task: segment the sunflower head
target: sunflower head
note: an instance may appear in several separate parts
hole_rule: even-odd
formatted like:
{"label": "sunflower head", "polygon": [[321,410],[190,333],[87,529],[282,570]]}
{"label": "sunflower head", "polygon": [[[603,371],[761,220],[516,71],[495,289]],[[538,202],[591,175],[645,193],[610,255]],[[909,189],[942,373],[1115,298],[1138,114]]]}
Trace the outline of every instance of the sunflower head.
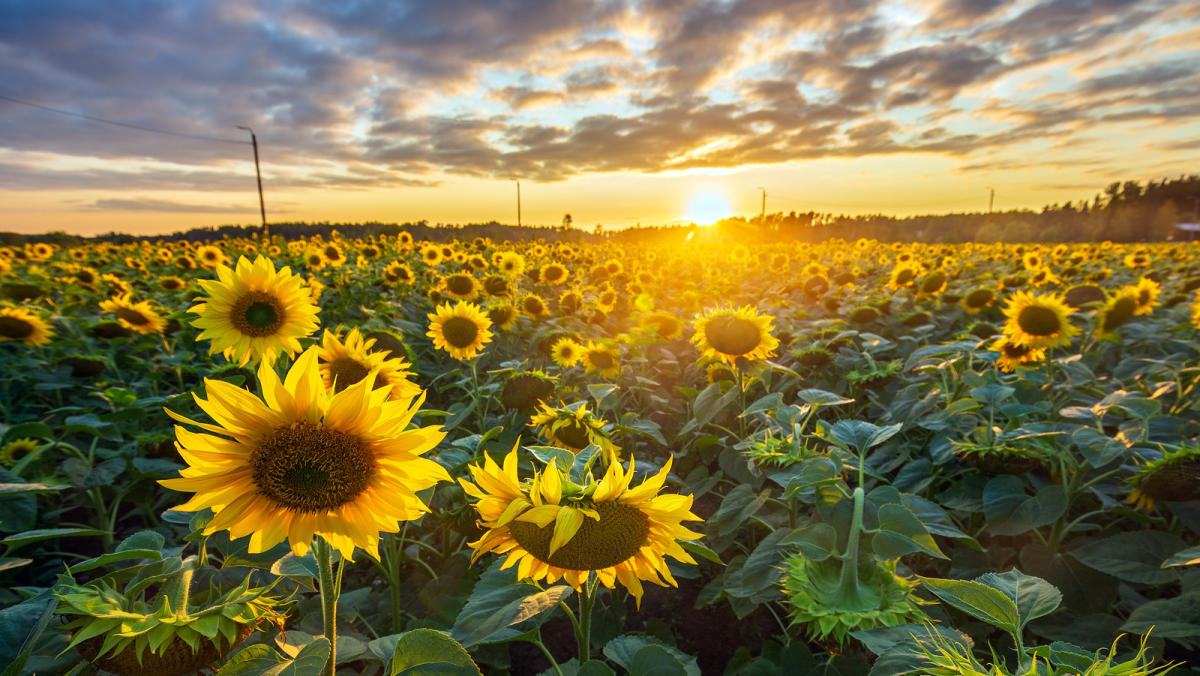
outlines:
{"label": "sunflower head", "polygon": [[699,538],[700,534],[688,530],[681,522],[702,520],[691,512],[691,495],[659,494],[672,464],[670,458],[658,473],[632,488],[633,461],[627,469],[612,461],[600,481],[589,474],[576,482],[553,461],[528,481],[520,481],[516,447],[500,467],[488,456],[483,465],[469,467],[474,483],[460,478],[459,483],[473,500],[484,535],[468,545],[475,550],[472,561],[488,551],[507,555],[502,570],[516,565],[518,578],[553,583],[561,579],[579,591],[594,573],[599,582],[612,590],[619,581],[639,603],[643,595],[642,581],[677,587],[665,560],[666,555],[685,563],[697,563],[678,543]]}
{"label": "sunflower head", "polygon": [[508,409],[527,411],[532,409],[555,394],[556,382],[554,378],[540,371],[517,372],[508,378],[501,392],[501,403]]}
{"label": "sunflower head", "polygon": [[53,326],[33,312],[22,308],[0,307],[0,342],[9,341],[20,342],[27,345],[38,346],[49,343],[54,334]]}
{"label": "sunflower head", "polygon": [[357,383],[371,373],[375,375],[374,385],[375,389],[384,388],[390,389],[389,398],[408,400],[420,395],[422,389],[409,378],[414,374],[408,370],[412,366],[407,361],[377,347],[375,338],[366,338],[355,327],[342,340],[337,332],[325,331],[319,356],[321,372],[326,387],[339,392]]}
{"label": "sunflower head", "polygon": [[995,293],[992,288],[981,287],[973,290],[966,294],[960,301],[961,307],[969,313],[977,313],[993,304],[995,300]]}
{"label": "sunflower head", "polygon": [[1200,447],[1184,447],[1168,452],[1161,458],[1144,465],[1129,480],[1132,490],[1126,502],[1144,511],[1150,511],[1158,501],[1186,501],[1200,498]]}
{"label": "sunflower head", "polygon": [[349,559],[357,546],[376,558],[380,531],[397,532],[399,522],[415,519],[429,509],[415,493],[450,477],[439,464],[419,456],[433,448],[446,434],[436,427],[410,428],[409,423],[424,399],[388,400],[389,390],[374,388],[374,373],[338,393],[325,386],[318,365],[319,349],[314,346],[302,353],[281,381],[268,361],[258,365],[259,397],[222,380],[205,380],[208,399],[195,398],[199,407],[211,416],[216,424],[201,424],[168,410],[173,419],[209,433],[197,433],[176,425],[177,447],[187,465],[178,478],[158,482],[170,489],[196,494],[177,509],[190,512],[211,508],[216,515],[203,530],[206,535],[228,529],[231,538],[250,536],[249,551],[258,554],[287,539],[295,555],[304,556],[316,533]]}
{"label": "sunflower head", "polygon": [[134,303],[128,295],[106,299],[99,304],[102,310],[115,314],[121,325],[130,330],[142,334],[153,334],[162,333],[168,323],[154,309],[148,300]]}
{"label": "sunflower head", "polygon": [[582,352],[581,360],[587,372],[594,372],[605,378],[615,378],[620,371],[620,363],[617,349],[596,341],[588,341]]}
{"label": "sunflower head", "polygon": [[1138,305],[1134,315],[1139,316],[1149,314],[1160,304],[1158,300],[1161,289],[1159,283],[1147,277],[1143,277],[1131,289]]}
{"label": "sunflower head", "polygon": [[737,310],[721,309],[711,311],[696,320],[694,334],[691,340],[698,346],[705,358],[724,359],[732,365],[739,358],[752,362],[771,356],[780,343],[772,334],[773,316],[759,314],[751,307],[747,306]]}
{"label": "sunflower head", "polygon": [[478,295],[479,289],[479,285],[476,279],[471,275],[467,273],[455,273],[443,277],[441,287],[446,295],[454,299],[467,300],[472,300]]}
{"label": "sunflower head", "polygon": [[655,312],[644,315],[641,320],[641,326],[650,331],[658,338],[662,340],[673,340],[679,338],[683,331],[683,322],[671,313],[665,312]]}
{"label": "sunflower head", "polygon": [[607,458],[614,459],[620,449],[610,440],[607,422],[589,412],[586,403],[576,402],[565,406],[556,408],[543,403],[538,412],[532,416],[529,425],[538,428],[537,433],[550,444],[578,453],[590,445],[595,445],[601,449]]}
{"label": "sunflower head", "polygon": [[492,322],[484,311],[477,304],[460,301],[452,307],[447,303],[438,306],[436,312],[428,314],[430,321],[430,328],[426,335],[432,338],[435,349],[445,349],[455,360],[470,360],[491,340],[493,335],[490,329]]}
{"label": "sunflower head", "polygon": [[1103,336],[1111,334],[1138,314],[1138,307],[1137,294],[1133,287],[1126,287],[1113,294],[1109,297],[1096,316],[1096,331],[1098,335]]}
{"label": "sunflower head", "polygon": [[558,263],[549,263],[541,268],[541,281],[551,285],[558,285],[563,283],[569,278],[569,272],[566,267]]}
{"label": "sunflower head", "polygon": [[1045,349],[1031,347],[1014,343],[1006,336],[1002,336],[995,341],[990,348],[999,353],[996,363],[999,368],[1006,372],[1014,372],[1019,366],[1042,361],[1045,357]]}
{"label": "sunflower head", "polygon": [[320,295],[286,266],[278,270],[270,259],[260,255],[252,262],[244,256],[239,258],[235,269],[221,264],[216,270],[219,280],[200,280],[206,296],[188,311],[198,316],[191,324],[202,330],[198,340],[211,340],[209,351],[212,355],[219,352],[240,365],[260,361],[273,362],[282,351],[290,355],[300,351],[299,339],[308,336],[317,328],[319,311],[314,298]]}
{"label": "sunflower head", "polygon": [[1079,333],[1079,329],[1070,323],[1069,316],[1075,309],[1067,305],[1059,294],[1044,294],[1036,295],[1023,291],[1017,291],[1010,297],[1003,313],[1008,318],[1004,326],[1004,332],[1012,344],[1038,349],[1045,349],[1069,344],[1072,337]]}
{"label": "sunflower head", "polygon": [[1082,308],[1096,304],[1103,303],[1107,297],[1103,289],[1098,286],[1090,284],[1081,284],[1069,288],[1064,294],[1064,302],[1068,305],[1073,307]]}
{"label": "sunflower head", "polygon": [[11,467],[18,461],[39,449],[41,444],[38,440],[31,438],[17,438],[7,443],[0,447],[0,465],[7,467]]}
{"label": "sunflower head", "polygon": [[521,301],[521,309],[524,314],[534,318],[539,318],[549,314],[549,310],[545,302],[542,298],[535,294],[527,294]]}
{"label": "sunflower head", "polygon": [[585,347],[569,336],[558,337],[550,348],[552,360],[561,368],[568,368],[580,362],[583,358]]}

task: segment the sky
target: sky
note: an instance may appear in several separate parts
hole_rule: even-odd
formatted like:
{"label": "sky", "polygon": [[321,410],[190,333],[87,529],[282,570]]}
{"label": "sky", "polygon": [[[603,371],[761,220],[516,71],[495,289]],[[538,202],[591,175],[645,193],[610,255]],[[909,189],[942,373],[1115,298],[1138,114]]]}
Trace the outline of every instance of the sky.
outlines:
{"label": "sky", "polygon": [[163,233],[204,225],[259,221],[248,125],[259,138],[268,219],[275,221],[516,222],[516,181],[520,182],[522,223],[558,225],[568,213],[576,226],[617,228],[759,213],[765,191],[767,211],[910,214],[985,211],[993,188],[996,209],[1029,208],[1092,197],[1113,181],[1152,179],[1197,173],[1200,133],[1200,4],[1191,0],[609,0],[264,1],[0,0],[0,232]]}

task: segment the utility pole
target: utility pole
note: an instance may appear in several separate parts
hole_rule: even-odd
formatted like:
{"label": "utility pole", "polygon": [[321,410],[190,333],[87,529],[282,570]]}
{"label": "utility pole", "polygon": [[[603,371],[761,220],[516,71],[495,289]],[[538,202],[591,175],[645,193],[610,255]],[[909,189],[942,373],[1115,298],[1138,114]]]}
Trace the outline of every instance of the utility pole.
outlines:
{"label": "utility pole", "polygon": [[993,211],[995,191],[993,187],[987,187],[990,192],[988,212],[990,215]]}
{"label": "utility pole", "polygon": [[758,187],[759,190],[762,191],[762,204],[760,218],[760,225],[765,226],[765,203],[767,194],[764,188]]}
{"label": "utility pole", "polygon": [[516,183],[517,209],[517,224],[519,228],[521,225],[521,207],[520,186],[519,179],[513,179]]}
{"label": "utility pole", "polygon": [[258,192],[259,196],[262,231],[264,239],[269,237],[268,227],[265,212],[265,206],[260,168],[258,146],[256,136],[251,127],[238,125],[237,128],[249,131],[251,136],[256,172]]}

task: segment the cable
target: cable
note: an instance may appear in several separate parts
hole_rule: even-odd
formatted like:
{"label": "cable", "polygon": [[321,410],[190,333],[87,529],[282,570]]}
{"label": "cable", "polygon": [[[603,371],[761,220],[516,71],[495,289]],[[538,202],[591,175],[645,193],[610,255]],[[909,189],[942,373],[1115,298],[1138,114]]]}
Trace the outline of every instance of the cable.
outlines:
{"label": "cable", "polygon": [[0,94],[0,100],[28,106],[55,113],[95,122],[137,130],[199,140],[240,145],[244,145],[249,142],[170,131],[137,125],[110,120],[83,114],[54,108],[14,98]]}

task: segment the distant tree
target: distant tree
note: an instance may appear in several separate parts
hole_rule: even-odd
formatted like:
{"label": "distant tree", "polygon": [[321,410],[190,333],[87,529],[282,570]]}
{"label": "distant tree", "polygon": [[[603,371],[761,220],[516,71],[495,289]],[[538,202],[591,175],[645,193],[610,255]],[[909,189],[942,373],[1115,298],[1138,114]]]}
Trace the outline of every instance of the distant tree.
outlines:
{"label": "distant tree", "polygon": [[565,213],[562,219],[562,225],[565,227],[569,227],[573,224],[573,219],[570,213]]}

